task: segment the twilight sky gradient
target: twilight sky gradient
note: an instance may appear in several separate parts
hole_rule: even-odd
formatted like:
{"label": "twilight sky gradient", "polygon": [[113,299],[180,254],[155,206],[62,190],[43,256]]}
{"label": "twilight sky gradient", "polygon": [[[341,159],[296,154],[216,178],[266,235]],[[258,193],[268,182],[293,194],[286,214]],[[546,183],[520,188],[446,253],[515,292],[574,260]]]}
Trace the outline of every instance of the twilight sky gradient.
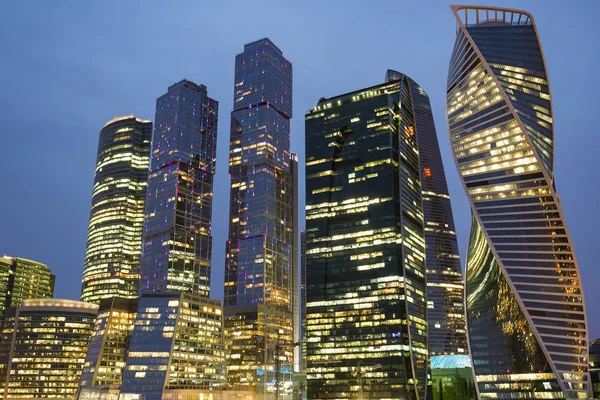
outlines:
{"label": "twilight sky gradient", "polygon": [[[304,113],[322,97],[329,97],[383,82],[387,68],[404,72],[420,84],[430,96],[450,189],[463,265],[470,225],[469,207],[451,156],[445,117],[445,89],[447,68],[455,37],[455,20],[446,1],[305,1],[287,2],[265,1],[139,1],[65,2],[6,2],[1,6],[0,41],[0,127],[0,254],[30,258],[47,264],[57,276],[56,297],[79,299],[99,130],[114,116],[130,114],[154,120],[155,101],[172,84],[185,78],[208,86],[209,95],[220,102],[217,175],[214,201],[212,295],[222,299],[224,258],[228,215],[228,156],[229,120],[233,99],[234,55],[242,51],[244,44],[268,36],[294,65],[294,116],[292,120],[292,148],[304,163]],[[503,7],[524,8],[535,16],[547,62],[553,98],[555,129],[555,177],[583,277],[591,339],[600,337],[600,270],[598,266],[600,135],[596,121],[600,109],[599,80],[600,1],[572,1],[496,1]],[[304,187],[300,188],[300,198],[304,205]],[[487,0],[478,4],[494,5]]]}

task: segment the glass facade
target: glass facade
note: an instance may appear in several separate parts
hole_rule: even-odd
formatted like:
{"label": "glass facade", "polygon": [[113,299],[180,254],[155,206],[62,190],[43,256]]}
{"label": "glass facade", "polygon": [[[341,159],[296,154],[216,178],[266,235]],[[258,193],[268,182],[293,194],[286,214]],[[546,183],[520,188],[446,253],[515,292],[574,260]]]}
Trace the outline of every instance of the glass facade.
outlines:
{"label": "glass facade", "polygon": [[55,299],[26,299],[21,306],[7,310],[2,333],[0,353],[0,375],[3,381],[3,399],[41,398],[74,399],[93,328],[98,306],[78,301]]}
{"label": "glass facade", "polygon": [[301,361],[301,320],[299,319],[301,314],[300,293],[300,271],[298,262],[300,245],[298,233],[299,233],[298,198],[298,154],[291,153],[290,167],[292,191],[292,207],[293,211],[292,232],[292,258],[291,262],[292,270],[291,274],[292,278],[291,298],[293,325],[293,343],[298,344],[293,346],[293,363],[294,361],[293,371],[297,373],[302,372]]}
{"label": "glass facade", "polygon": [[417,116],[429,102],[425,93],[414,81],[402,74],[389,70],[387,83],[323,100],[306,115],[306,328],[308,399],[386,398],[422,399],[426,397],[428,351],[427,347],[425,239],[418,143],[420,129],[432,129],[426,125],[421,125]]}
{"label": "glass facade", "polygon": [[293,341],[300,335],[294,315],[297,311],[297,268],[296,237],[297,215],[295,209],[297,158],[290,153],[290,120],[292,116],[292,64],[284,58],[282,53],[268,38],[245,45],[243,52],[235,57],[234,109],[231,118],[229,170],[231,176],[229,236],[226,246],[226,262],[224,295],[226,340],[228,344],[228,378],[230,384],[262,393],[275,390],[272,383],[279,377],[279,383],[284,380],[276,372],[276,356],[279,351],[281,372],[293,369]]}
{"label": "glass facade", "polygon": [[432,400],[475,400],[477,397],[472,371],[471,362],[469,355],[443,355],[439,356],[430,356],[431,375]]}
{"label": "glass facade", "polygon": [[450,137],[455,160],[471,205],[473,218],[467,260],[466,306],[470,347],[480,398],[588,398],[590,390],[588,370],[588,344],[586,318],[579,269],[553,179],[553,117],[550,91],[543,53],[532,16],[524,11],[497,8],[457,6],[452,8],[458,22],[457,36],[449,67],[447,95],[447,113]]}
{"label": "glass facade", "polygon": [[299,322],[301,329],[301,370],[305,375],[307,366],[306,361],[306,302],[307,298],[306,287],[306,232],[303,230],[300,237],[300,249],[301,253],[300,257],[300,270],[301,278],[300,290],[301,312],[299,318]]}
{"label": "glass facade", "polygon": [[130,342],[138,307],[138,299],[115,298],[103,299],[100,303],[81,376],[77,398],[84,399],[100,398],[99,393],[108,393],[115,387],[120,387],[122,380]]}
{"label": "glass facade", "polygon": [[84,263],[81,298],[84,301],[98,304],[101,299],[118,296],[128,298],[136,297],[138,293],[140,260],[142,248],[142,233],[149,163],[152,122],[131,116],[115,117],[106,123],[99,136],[98,148],[86,251]]}
{"label": "glass facade", "polygon": [[206,86],[184,80],[168,88],[167,93],[157,99],[155,122],[152,144],[150,171],[146,201],[145,222],[143,236],[143,251],[141,265],[140,292],[167,291],[179,291],[199,294],[208,297],[210,290],[210,272],[212,247],[211,224],[213,187],[216,159],[218,102],[208,97]]}
{"label": "glass facade", "polygon": [[[422,194],[425,242],[426,246],[427,294],[428,346],[430,355],[466,354],[468,350],[466,335],[464,300],[464,285],[453,216],[447,184],[429,99],[425,92],[417,85],[412,83],[414,115],[417,136]],[[394,71],[388,71],[387,80],[401,79],[401,74]]]}
{"label": "glass facade", "polygon": [[3,317],[5,312],[8,308],[20,306],[25,299],[38,298],[52,298],[54,293],[55,276],[45,264],[22,258],[5,256],[0,256],[0,326],[2,326]]}
{"label": "glass facade", "polygon": [[127,399],[141,399],[146,400],[161,399],[165,390],[217,390],[225,384],[225,353],[223,345],[223,323],[221,302],[206,298],[200,295],[180,293],[148,293],[141,296],[123,378],[122,393]]}
{"label": "glass facade", "polygon": [[590,348],[589,352],[590,360],[590,374],[593,392],[593,398],[597,399],[600,398],[600,339],[596,339],[590,343]]}

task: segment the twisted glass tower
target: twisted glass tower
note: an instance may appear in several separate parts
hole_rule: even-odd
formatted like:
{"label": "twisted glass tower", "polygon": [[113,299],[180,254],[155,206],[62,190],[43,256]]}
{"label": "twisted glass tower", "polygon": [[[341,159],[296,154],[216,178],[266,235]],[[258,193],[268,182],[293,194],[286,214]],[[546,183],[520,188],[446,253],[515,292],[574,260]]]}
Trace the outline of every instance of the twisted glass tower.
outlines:
{"label": "twisted glass tower", "polygon": [[447,94],[447,114],[450,138],[455,160],[472,209],[472,225],[467,260],[467,322],[472,359],[481,398],[535,398],[572,398],[587,398],[589,393],[587,328],[580,274],[553,177],[553,115],[548,78],[543,54],[533,17],[527,12],[509,9],[469,6],[453,6],[458,25],[456,40],[449,67]]}

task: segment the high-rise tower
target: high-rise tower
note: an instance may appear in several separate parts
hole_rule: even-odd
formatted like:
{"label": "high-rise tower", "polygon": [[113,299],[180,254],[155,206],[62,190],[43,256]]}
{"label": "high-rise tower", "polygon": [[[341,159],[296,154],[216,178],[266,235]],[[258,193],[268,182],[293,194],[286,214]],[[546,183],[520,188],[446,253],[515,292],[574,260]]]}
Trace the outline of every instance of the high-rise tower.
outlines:
{"label": "high-rise tower", "polygon": [[467,322],[472,359],[481,398],[526,398],[535,392],[541,398],[587,398],[590,388],[588,370],[588,343],[585,308],[580,273],[555,185],[553,170],[553,114],[547,70],[535,23],[531,14],[519,10],[471,6],[453,6],[452,10],[458,22],[456,40],[449,67],[447,94],[447,114],[450,138],[455,160],[472,209],[472,225],[467,258]]}
{"label": "high-rise tower", "polygon": [[427,345],[425,241],[418,142],[421,132],[432,130],[431,110],[428,97],[420,86],[403,74],[388,70],[386,83],[331,98],[322,98],[306,116],[306,330],[304,335],[306,344],[308,395],[310,399],[343,398],[384,398],[425,399],[427,379]]}
{"label": "high-rise tower", "polygon": [[167,93],[157,99],[156,112],[146,204],[140,284],[140,292],[173,291],[193,293],[208,297],[210,289],[210,273],[212,244],[211,225],[213,187],[216,159],[218,103],[208,96],[206,86],[184,80],[169,87]]}
{"label": "high-rise tower", "polygon": [[[466,334],[464,300],[464,285],[452,210],[445,174],[431,108],[427,95],[423,92],[418,96],[414,97],[416,104],[414,117],[417,128],[417,142],[419,157],[424,223],[424,232],[426,248],[427,294],[428,348],[430,355],[443,355],[466,354],[468,350]],[[401,79],[401,75],[396,77],[394,71],[388,71],[387,79]]]}
{"label": "high-rise tower", "polygon": [[[226,262],[224,295],[225,331],[228,350],[228,377],[231,384],[254,388],[260,393],[276,391],[272,382],[288,379],[284,374],[275,373],[277,363],[281,372],[291,371],[293,362],[294,318],[297,284],[295,250],[295,221],[294,159],[290,153],[290,120],[292,116],[292,64],[284,58],[280,49],[266,38],[246,45],[243,52],[235,57],[234,105],[231,120],[230,153],[229,170],[231,177],[229,236],[226,246]],[[279,353],[279,365],[276,359]]]}
{"label": "high-rise tower", "polygon": [[81,297],[83,301],[99,304],[101,299],[118,296],[128,298],[136,297],[138,293],[139,277],[139,269],[142,247],[142,236],[152,130],[152,122],[131,116],[115,117],[106,123],[99,136],[97,157],[83,276]]}

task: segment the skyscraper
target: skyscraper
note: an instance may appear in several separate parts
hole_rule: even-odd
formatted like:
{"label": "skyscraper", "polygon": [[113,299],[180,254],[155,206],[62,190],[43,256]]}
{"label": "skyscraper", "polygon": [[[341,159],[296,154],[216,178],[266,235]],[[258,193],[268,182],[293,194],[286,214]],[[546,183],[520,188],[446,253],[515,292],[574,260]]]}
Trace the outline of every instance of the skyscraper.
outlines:
{"label": "skyscraper", "polygon": [[0,351],[0,375],[3,385],[3,399],[45,398],[64,399],[73,399],[77,389],[98,306],[93,304],[78,301],[58,299],[26,299],[21,306],[8,309],[4,323]]}
{"label": "skyscraper", "polygon": [[281,371],[291,371],[294,351],[292,344],[295,337],[294,301],[297,301],[297,284],[295,252],[295,217],[294,160],[290,153],[290,120],[292,116],[292,64],[284,58],[280,49],[267,38],[245,45],[244,51],[235,57],[235,71],[234,104],[231,119],[230,154],[229,170],[231,178],[229,236],[226,246],[226,262],[224,295],[226,340],[228,344],[228,378],[231,384],[256,389],[259,393],[274,392],[274,381],[282,382],[287,376],[275,372],[278,354]]}
{"label": "skyscraper", "polygon": [[[431,108],[428,98],[424,92],[415,99],[421,100],[415,108],[414,116],[417,134],[423,207],[425,244],[426,245],[427,296],[428,346],[430,355],[466,354],[468,350],[466,334],[464,300],[464,285],[452,210],[447,184]],[[394,76],[392,71],[388,76],[388,80]]]}
{"label": "skyscraper", "polygon": [[554,140],[552,103],[545,61],[533,17],[525,11],[477,6],[453,6],[452,10],[458,22],[456,40],[449,67],[447,94],[447,114],[450,138],[455,160],[472,209],[472,223],[467,260],[467,321],[472,360],[481,398],[527,398],[534,392],[541,398],[588,398],[590,387],[588,371],[588,336],[580,273],[556,188],[553,171],[553,150]]}
{"label": "skyscraper", "polygon": [[330,98],[322,98],[306,116],[306,330],[308,399],[345,398],[385,398],[424,399],[426,395],[427,373],[427,344],[425,243],[418,142],[421,130],[431,130],[433,125],[428,97],[420,86],[403,74],[388,70],[386,83]]}
{"label": "skyscraper", "polygon": [[114,118],[107,122],[100,132],[99,138],[87,243],[82,284],[81,299],[86,302],[99,303],[101,299],[118,296],[129,298],[137,296],[139,281],[139,268],[142,246],[142,233],[148,173],[152,127],[151,121],[139,119],[131,115]]}
{"label": "skyscraper", "polygon": [[167,291],[177,291],[194,293],[208,297],[210,290],[210,274],[212,243],[211,222],[213,187],[216,159],[218,103],[208,96],[206,86],[184,80],[169,87],[167,93],[157,99],[156,111],[146,205],[140,285],[140,292]]}
{"label": "skyscraper", "polygon": [[11,257],[5,255],[0,258],[0,327],[1,327],[5,311],[11,307],[16,307],[22,305],[23,300],[34,298],[52,298],[54,293],[55,276],[45,264],[23,258]]}

